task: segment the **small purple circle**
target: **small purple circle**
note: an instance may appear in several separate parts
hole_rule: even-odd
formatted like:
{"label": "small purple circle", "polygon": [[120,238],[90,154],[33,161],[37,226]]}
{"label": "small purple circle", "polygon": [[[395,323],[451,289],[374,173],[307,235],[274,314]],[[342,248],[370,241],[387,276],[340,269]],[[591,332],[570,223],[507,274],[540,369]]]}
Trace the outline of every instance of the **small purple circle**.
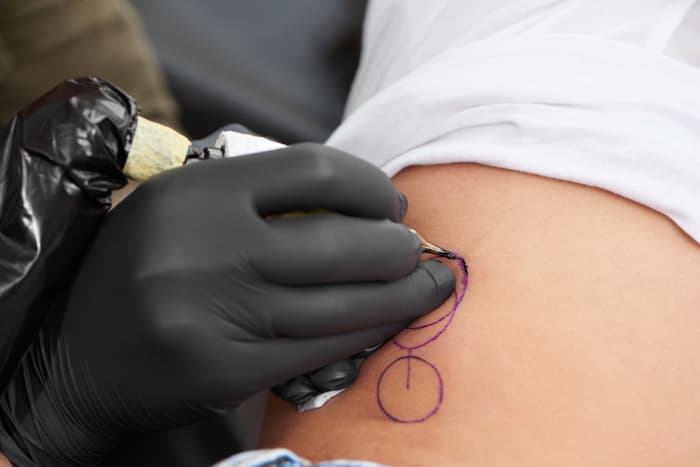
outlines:
{"label": "small purple circle", "polygon": [[[424,358],[412,355],[398,357],[390,363],[382,372],[377,382],[376,396],[378,405],[384,414],[393,421],[400,423],[420,423],[425,421],[437,413],[443,401],[443,380],[436,366],[424,359]],[[383,379],[388,370],[393,366],[403,360],[410,360],[412,359],[423,363],[433,370],[438,383],[438,399],[434,407],[424,416],[413,419],[402,419],[390,413],[381,400],[380,387]]]}

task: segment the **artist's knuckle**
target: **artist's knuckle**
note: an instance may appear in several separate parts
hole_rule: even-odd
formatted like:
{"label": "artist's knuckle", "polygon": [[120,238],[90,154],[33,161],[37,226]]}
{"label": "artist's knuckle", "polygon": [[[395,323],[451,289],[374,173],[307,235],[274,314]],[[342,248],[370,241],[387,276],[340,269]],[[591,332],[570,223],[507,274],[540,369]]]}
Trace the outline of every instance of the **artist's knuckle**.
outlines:
{"label": "artist's knuckle", "polygon": [[305,168],[312,176],[315,181],[322,184],[334,182],[338,175],[338,171],[337,164],[334,157],[330,155],[328,149],[319,144],[306,144],[304,148],[302,159],[302,164]]}
{"label": "artist's knuckle", "polygon": [[324,153],[323,148],[320,144],[314,143],[302,143],[295,146],[296,150],[297,150],[296,155],[297,159],[303,164],[307,166],[312,167],[320,160],[324,158]]}

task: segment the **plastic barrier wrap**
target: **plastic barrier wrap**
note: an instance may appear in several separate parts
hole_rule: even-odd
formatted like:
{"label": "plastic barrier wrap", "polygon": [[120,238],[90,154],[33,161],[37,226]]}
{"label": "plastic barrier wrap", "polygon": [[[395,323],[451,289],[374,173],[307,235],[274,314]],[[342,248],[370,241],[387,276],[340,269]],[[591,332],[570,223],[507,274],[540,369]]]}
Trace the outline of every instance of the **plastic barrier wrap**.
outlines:
{"label": "plastic barrier wrap", "polygon": [[65,289],[98,224],[111,205],[111,191],[125,185],[127,181],[122,171],[136,126],[137,106],[133,99],[114,85],[98,78],[79,78],[64,82],[21,111],[0,133],[0,391],[4,390],[18,363],[53,305],[58,293]]}

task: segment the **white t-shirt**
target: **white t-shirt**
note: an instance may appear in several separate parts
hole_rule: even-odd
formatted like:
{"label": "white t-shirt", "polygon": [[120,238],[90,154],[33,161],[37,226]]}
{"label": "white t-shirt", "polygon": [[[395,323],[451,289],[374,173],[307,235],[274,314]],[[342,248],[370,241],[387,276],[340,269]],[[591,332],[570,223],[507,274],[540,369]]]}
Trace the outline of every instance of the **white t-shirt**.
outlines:
{"label": "white t-shirt", "polygon": [[696,240],[700,242],[700,67],[700,1],[682,0],[375,0],[369,5],[365,23],[363,54],[346,111],[346,118],[327,143],[373,162],[392,176],[407,166],[459,162],[472,162],[542,175],[603,188],[663,212]]}

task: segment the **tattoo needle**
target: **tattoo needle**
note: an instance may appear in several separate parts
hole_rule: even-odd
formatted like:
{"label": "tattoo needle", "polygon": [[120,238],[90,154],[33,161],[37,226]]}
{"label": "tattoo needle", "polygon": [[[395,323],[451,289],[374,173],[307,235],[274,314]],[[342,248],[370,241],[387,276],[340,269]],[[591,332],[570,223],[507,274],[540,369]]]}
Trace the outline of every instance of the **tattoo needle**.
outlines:
{"label": "tattoo needle", "polygon": [[422,252],[449,259],[455,259],[457,258],[456,254],[429,241],[419,234],[417,232],[415,229],[409,228],[409,231],[413,233],[419,240],[421,245]]}

